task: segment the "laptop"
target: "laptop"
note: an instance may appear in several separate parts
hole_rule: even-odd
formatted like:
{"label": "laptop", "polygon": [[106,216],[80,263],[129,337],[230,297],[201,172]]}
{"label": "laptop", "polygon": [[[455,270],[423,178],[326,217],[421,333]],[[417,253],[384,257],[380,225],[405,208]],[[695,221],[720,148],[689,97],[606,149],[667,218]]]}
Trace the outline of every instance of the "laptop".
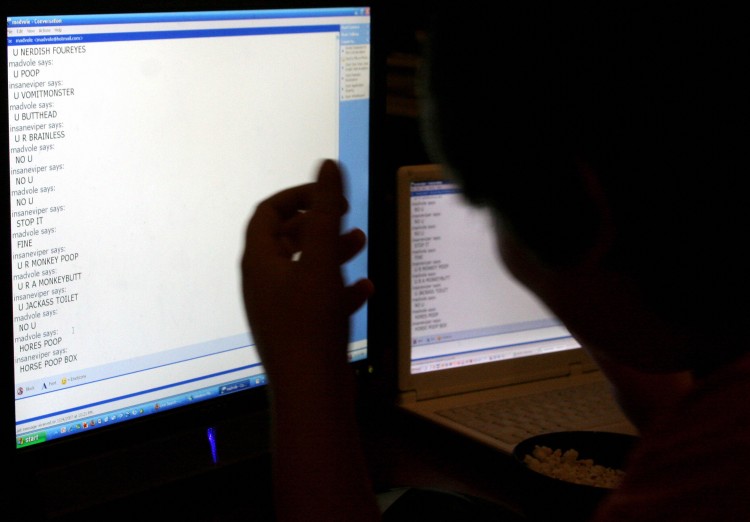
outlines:
{"label": "laptop", "polygon": [[398,296],[399,304],[397,362],[398,407],[506,453],[524,438],[549,431],[586,430],[638,433],[613,399],[607,380],[587,353],[544,304],[510,275],[499,258],[489,212],[466,203],[457,184],[445,175],[439,164],[404,166],[397,171],[398,258]]}

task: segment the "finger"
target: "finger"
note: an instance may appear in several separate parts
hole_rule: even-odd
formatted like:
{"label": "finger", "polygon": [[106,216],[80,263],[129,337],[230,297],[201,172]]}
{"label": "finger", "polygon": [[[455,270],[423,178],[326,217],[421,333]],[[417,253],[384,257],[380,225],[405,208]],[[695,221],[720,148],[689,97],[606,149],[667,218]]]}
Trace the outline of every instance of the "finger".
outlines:
{"label": "finger", "polygon": [[[364,232],[360,228],[355,228],[339,236],[338,245],[336,246],[337,254],[336,259],[339,264],[343,264],[355,257],[365,246],[367,242],[367,238]],[[284,243],[287,247],[286,253],[290,254],[301,252],[302,248],[301,242],[305,228],[305,222],[309,218],[308,213],[300,213],[295,217],[289,219],[283,226]]]}
{"label": "finger", "polygon": [[365,302],[371,297],[375,290],[374,286],[371,280],[364,278],[357,281],[345,289],[345,309],[348,316],[355,312],[364,305]]}
{"label": "finger", "polygon": [[290,244],[283,239],[288,235],[289,222],[297,219],[299,212],[309,208],[314,184],[310,183],[284,190],[266,199],[258,205],[247,226],[245,239],[246,251],[251,250],[262,252],[272,252],[285,257],[289,255]]}
{"label": "finger", "polygon": [[319,169],[317,182],[312,193],[311,211],[331,213],[341,217],[348,209],[348,203],[344,195],[343,177],[340,169],[336,162],[329,160],[324,160]]}
{"label": "finger", "polygon": [[318,179],[311,191],[309,208],[304,217],[304,229],[301,236],[302,260],[320,266],[338,267],[339,257],[341,218],[346,211],[348,206],[343,191],[343,181],[338,167],[335,162],[326,159],[319,168]]}
{"label": "finger", "polygon": [[340,236],[339,253],[339,264],[342,264],[350,260],[360,252],[365,247],[367,240],[365,233],[361,229],[355,228]]}
{"label": "finger", "polygon": [[309,209],[311,204],[316,183],[312,182],[303,184],[282,190],[270,196],[260,203],[256,209],[256,214],[260,209],[269,210],[276,215],[285,220],[291,218],[300,211],[304,211]]}

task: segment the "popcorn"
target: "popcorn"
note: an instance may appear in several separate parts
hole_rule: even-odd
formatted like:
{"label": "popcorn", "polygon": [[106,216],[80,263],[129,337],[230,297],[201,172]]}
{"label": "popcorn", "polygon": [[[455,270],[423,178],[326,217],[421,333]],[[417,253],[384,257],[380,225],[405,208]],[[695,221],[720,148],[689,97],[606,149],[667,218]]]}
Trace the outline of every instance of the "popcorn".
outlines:
{"label": "popcorn", "polygon": [[553,450],[549,447],[537,445],[532,452],[524,457],[524,462],[530,469],[553,478],[584,485],[589,485],[604,488],[615,488],[619,486],[624,476],[624,471],[595,464],[592,459],[579,459],[579,454],[575,449],[570,449],[564,452],[559,449]]}

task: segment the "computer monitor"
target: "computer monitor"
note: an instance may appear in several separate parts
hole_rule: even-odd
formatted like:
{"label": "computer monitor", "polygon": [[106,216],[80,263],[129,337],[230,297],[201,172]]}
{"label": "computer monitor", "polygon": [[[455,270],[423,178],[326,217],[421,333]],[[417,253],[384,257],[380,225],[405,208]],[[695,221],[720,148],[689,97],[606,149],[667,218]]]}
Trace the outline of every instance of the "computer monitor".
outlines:
{"label": "computer monitor", "polygon": [[[68,445],[87,455],[95,440],[109,436],[108,448],[124,443],[117,434],[127,426],[131,437],[143,438],[162,417],[171,428],[177,416],[199,418],[208,429],[223,409],[249,411],[244,397],[256,397],[260,409],[264,406],[266,378],[245,319],[240,288],[239,261],[244,244],[244,228],[257,203],[280,189],[311,181],[322,158],[336,158],[344,168],[351,209],[344,226],[368,230],[373,118],[375,61],[372,46],[372,4],[346,4],[326,1],[217,3],[189,0],[181,3],[120,1],[88,4],[49,2],[7,8],[8,180],[4,199],[8,252],[3,261],[8,329],[13,371],[14,458],[21,464],[46,462]],[[353,315],[349,357],[354,366],[368,360],[368,306]],[[368,249],[344,266],[345,276],[353,280],[368,274]]]}

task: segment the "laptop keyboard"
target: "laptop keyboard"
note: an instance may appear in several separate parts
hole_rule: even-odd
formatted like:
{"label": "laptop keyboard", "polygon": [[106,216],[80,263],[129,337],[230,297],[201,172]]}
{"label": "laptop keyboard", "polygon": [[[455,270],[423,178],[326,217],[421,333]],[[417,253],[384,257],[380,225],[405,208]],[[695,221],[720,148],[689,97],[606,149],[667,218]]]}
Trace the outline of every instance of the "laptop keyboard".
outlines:
{"label": "laptop keyboard", "polygon": [[473,404],[437,411],[439,415],[509,444],[516,444],[526,438],[547,432],[594,429],[601,426],[625,422],[624,416],[611,395],[608,383],[602,381],[528,395]]}

